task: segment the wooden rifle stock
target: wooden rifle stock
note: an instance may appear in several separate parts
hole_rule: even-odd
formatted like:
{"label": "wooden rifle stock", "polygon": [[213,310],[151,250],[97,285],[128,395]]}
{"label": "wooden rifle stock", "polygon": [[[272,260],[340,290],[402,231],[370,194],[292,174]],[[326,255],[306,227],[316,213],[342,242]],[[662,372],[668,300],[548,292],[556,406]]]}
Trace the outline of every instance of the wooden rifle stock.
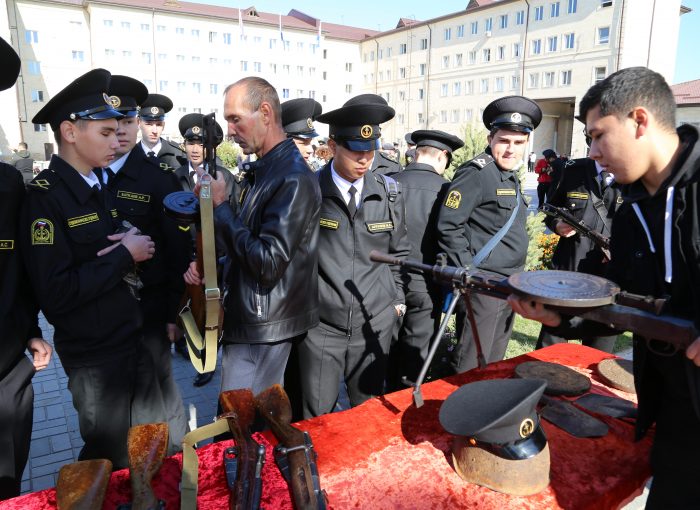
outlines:
{"label": "wooden rifle stock", "polygon": [[279,443],[275,449],[275,456],[283,474],[291,486],[295,508],[299,510],[324,510],[326,506],[326,497],[325,492],[321,490],[316,463],[316,455],[308,433],[302,431],[291,425],[292,411],[289,399],[283,388],[279,385],[274,385],[256,396],[254,400],[258,410],[265,419]]}
{"label": "wooden rifle stock", "polygon": [[103,502],[112,470],[112,463],[105,459],[96,459],[75,462],[60,468],[56,489],[56,502],[58,510],[90,510],[102,507]]}
{"label": "wooden rifle stock", "polygon": [[158,472],[167,453],[169,432],[167,423],[153,423],[133,426],[128,431],[128,449],[130,480],[132,491],[132,502],[129,508],[133,510],[156,510],[163,507],[153,491],[152,480]]}

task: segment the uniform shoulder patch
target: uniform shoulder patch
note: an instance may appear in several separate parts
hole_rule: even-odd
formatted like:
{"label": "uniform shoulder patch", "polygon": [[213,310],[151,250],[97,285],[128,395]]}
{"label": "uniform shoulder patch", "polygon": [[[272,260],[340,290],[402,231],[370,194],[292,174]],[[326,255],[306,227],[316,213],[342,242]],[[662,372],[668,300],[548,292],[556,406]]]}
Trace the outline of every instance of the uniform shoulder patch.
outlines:
{"label": "uniform shoulder patch", "polygon": [[54,236],[54,228],[53,224],[50,220],[43,218],[38,218],[31,223],[31,233],[32,245],[49,245],[53,244]]}
{"label": "uniform shoulder patch", "polygon": [[175,170],[175,168],[170,166],[166,163],[164,162],[160,162],[159,165],[160,169],[164,171],[165,172],[174,172]]}
{"label": "uniform shoulder patch", "polygon": [[55,182],[56,176],[55,172],[47,169],[38,174],[34,179],[28,183],[28,189],[38,190],[49,191],[52,186]]}
{"label": "uniform shoulder patch", "polygon": [[454,209],[458,209],[461,202],[462,196],[460,192],[456,190],[453,190],[449,192],[444,205],[449,208]]}
{"label": "uniform shoulder patch", "polygon": [[471,160],[470,164],[479,168],[483,168],[490,163],[493,162],[493,158],[488,154],[484,152],[480,154]]}

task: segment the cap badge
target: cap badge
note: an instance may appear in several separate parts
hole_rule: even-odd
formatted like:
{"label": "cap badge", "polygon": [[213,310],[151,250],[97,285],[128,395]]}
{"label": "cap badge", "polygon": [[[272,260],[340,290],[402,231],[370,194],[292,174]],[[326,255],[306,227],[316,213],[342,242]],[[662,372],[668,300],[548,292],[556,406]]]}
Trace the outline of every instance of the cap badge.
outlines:
{"label": "cap badge", "polygon": [[525,438],[529,436],[533,433],[534,429],[534,423],[532,419],[527,418],[521,422],[519,431],[521,438]]}
{"label": "cap badge", "polygon": [[121,106],[121,101],[119,97],[117,96],[110,96],[110,102],[113,108],[117,108]]}
{"label": "cap badge", "polygon": [[193,126],[191,129],[192,134],[196,135],[200,134],[201,130],[202,129],[198,126]]}
{"label": "cap badge", "polygon": [[522,121],[522,117],[520,113],[516,112],[515,112],[511,114],[511,121],[514,123],[519,123]]}
{"label": "cap badge", "polygon": [[152,115],[157,115],[159,112],[159,108],[155,106],[154,106],[150,108],[150,111]]}
{"label": "cap badge", "polygon": [[373,129],[372,126],[368,125],[363,125],[360,130],[360,135],[361,133],[362,138],[367,139],[371,137],[373,133]]}
{"label": "cap badge", "polygon": [[110,96],[109,96],[105,93],[103,93],[103,98],[106,104],[107,104],[111,105],[111,101]]}
{"label": "cap badge", "polygon": [[307,118],[307,125],[309,129],[313,129],[313,122],[311,118]]}

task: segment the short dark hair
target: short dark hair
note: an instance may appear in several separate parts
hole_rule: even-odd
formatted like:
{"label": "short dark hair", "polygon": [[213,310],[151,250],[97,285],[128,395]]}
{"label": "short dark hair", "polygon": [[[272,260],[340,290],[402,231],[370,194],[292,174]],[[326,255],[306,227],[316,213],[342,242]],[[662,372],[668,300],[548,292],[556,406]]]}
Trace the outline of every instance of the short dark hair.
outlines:
{"label": "short dark hair", "polygon": [[269,82],[262,78],[256,77],[245,77],[226,87],[224,94],[225,95],[233,88],[242,85],[246,86],[246,93],[244,99],[245,104],[253,111],[258,110],[261,104],[265,102],[269,103],[272,107],[273,112],[277,124],[282,126],[281,113],[281,107],[278,94],[273,86]]}
{"label": "short dark hair", "polygon": [[579,108],[579,118],[585,123],[587,113],[596,106],[600,107],[601,116],[614,115],[618,117],[627,116],[635,107],[642,106],[649,110],[654,116],[662,127],[670,131],[675,131],[676,125],[676,103],[672,91],[662,75],[645,67],[630,67],[616,72],[591,87],[580,101]]}

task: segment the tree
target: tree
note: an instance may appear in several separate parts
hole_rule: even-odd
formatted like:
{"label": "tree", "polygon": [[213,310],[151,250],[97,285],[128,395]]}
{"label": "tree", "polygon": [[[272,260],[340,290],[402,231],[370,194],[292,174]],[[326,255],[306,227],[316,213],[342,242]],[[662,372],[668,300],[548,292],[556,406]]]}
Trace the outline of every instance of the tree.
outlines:
{"label": "tree", "polygon": [[231,170],[237,167],[238,161],[239,149],[234,143],[227,140],[225,140],[217,147],[216,154],[221,161],[225,167]]}
{"label": "tree", "polygon": [[485,129],[472,123],[466,123],[463,128],[463,140],[466,144],[455,152],[454,150],[450,167],[445,171],[445,177],[451,180],[457,168],[463,164],[469,161],[482,152],[488,146],[487,137],[488,133]]}

